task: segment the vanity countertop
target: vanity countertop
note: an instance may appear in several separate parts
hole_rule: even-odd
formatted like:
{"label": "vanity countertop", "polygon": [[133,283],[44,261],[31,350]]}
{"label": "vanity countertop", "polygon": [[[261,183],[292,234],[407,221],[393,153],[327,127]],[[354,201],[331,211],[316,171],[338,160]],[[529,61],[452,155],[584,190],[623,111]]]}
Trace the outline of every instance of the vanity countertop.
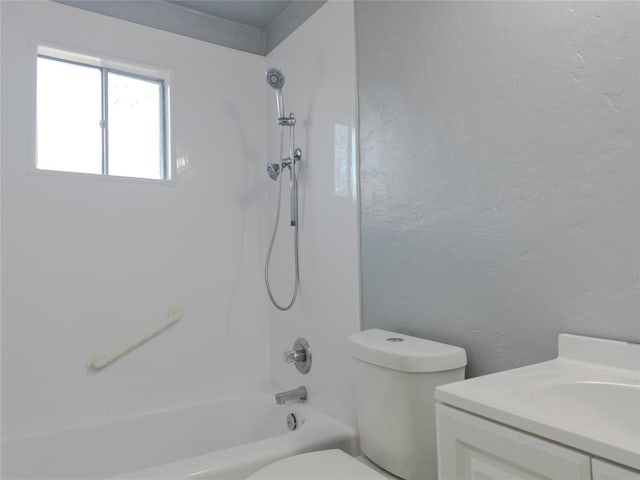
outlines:
{"label": "vanity countertop", "polygon": [[558,359],[445,385],[436,389],[437,401],[577,449],[640,470],[640,345],[631,343],[565,334],[560,334]]}

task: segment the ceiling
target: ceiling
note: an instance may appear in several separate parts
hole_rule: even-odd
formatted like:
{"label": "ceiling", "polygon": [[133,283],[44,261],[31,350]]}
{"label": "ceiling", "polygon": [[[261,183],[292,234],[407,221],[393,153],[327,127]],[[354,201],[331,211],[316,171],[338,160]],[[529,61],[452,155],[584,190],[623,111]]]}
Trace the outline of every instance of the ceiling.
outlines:
{"label": "ceiling", "polygon": [[166,0],[170,3],[202,13],[215,16],[239,23],[263,29],[267,28],[294,0],[244,0],[240,1],[236,0]]}
{"label": "ceiling", "polygon": [[266,55],[323,5],[327,0],[51,0],[55,2],[186,36],[219,45],[261,55]]}

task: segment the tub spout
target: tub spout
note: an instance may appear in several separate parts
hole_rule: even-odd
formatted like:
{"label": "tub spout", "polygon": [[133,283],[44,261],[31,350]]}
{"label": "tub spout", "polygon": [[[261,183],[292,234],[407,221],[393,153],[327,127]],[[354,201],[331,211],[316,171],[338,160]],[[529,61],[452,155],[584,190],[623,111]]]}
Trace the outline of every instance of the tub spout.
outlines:
{"label": "tub spout", "polygon": [[276,403],[280,405],[284,404],[288,401],[298,400],[299,401],[303,401],[307,400],[307,390],[305,386],[301,386],[295,389],[283,392],[277,393],[275,396]]}

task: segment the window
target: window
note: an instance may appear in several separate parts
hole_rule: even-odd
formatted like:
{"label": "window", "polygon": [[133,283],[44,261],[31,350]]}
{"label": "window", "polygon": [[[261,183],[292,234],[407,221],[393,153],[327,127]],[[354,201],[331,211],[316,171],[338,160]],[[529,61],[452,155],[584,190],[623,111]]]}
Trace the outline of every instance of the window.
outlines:
{"label": "window", "polygon": [[46,55],[40,52],[37,59],[37,146],[36,165],[37,169],[154,179],[169,179],[170,171],[166,160],[165,95],[165,85],[163,80],[107,67],[98,61],[96,65],[72,59]]}

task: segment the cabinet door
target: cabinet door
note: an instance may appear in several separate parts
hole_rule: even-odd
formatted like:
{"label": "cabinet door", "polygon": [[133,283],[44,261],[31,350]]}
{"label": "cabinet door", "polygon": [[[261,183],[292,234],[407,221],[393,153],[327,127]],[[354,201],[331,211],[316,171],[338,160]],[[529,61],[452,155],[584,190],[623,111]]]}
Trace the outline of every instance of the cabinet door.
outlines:
{"label": "cabinet door", "polygon": [[593,480],[640,480],[640,471],[634,470],[614,464],[599,459],[593,458],[592,463]]}
{"label": "cabinet door", "polygon": [[576,451],[456,409],[438,403],[436,407],[437,420],[438,476],[440,480],[527,480],[554,479],[591,480],[590,457]]}

